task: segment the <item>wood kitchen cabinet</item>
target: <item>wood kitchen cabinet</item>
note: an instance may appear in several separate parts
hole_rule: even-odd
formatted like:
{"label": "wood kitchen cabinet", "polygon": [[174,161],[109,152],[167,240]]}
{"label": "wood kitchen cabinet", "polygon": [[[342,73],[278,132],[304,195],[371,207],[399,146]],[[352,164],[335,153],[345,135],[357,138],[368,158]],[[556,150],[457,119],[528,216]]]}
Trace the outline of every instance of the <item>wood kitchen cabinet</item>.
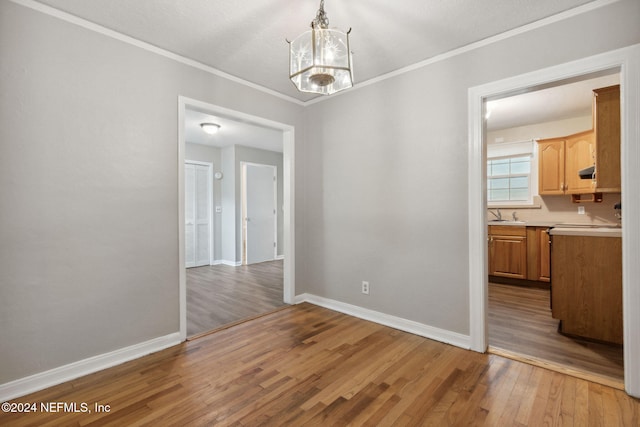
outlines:
{"label": "wood kitchen cabinet", "polygon": [[523,226],[497,226],[489,226],[489,275],[496,276],[520,279],[527,279],[527,245],[526,228]]}
{"label": "wood kitchen cabinet", "polygon": [[593,186],[593,191],[602,192],[621,192],[620,155],[621,136],[620,123],[620,86],[616,85],[594,90],[593,114],[595,138],[595,158],[596,174]]}
{"label": "wood kitchen cabinet", "polygon": [[527,227],[527,279],[530,280],[544,282],[550,282],[550,241],[547,227]]}
{"label": "wood kitchen cabinet", "polygon": [[539,184],[538,193],[541,195],[560,195],[564,194],[565,166],[565,144],[566,140],[563,138],[551,138],[538,141],[538,174]]}
{"label": "wood kitchen cabinet", "polygon": [[[538,175],[540,195],[573,195],[603,193],[617,193],[621,191],[620,163],[620,94],[619,85],[594,90],[593,105],[593,129],[562,137],[538,140]],[[578,172],[591,166],[595,166],[595,175],[593,179],[580,179]],[[580,201],[579,197],[574,197],[573,201]]]}
{"label": "wood kitchen cabinet", "polygon": [[595,160],[595,134],[592,130],[564,137],[547,139],[538,141],[539,156],[538,161],[539,183],[539,195],[585,194],[593,192],[592,180],[580,179],[578,172],[594,164]]}
{"label": "wood kitchen cabinet", "polygon": [[552,281],[551,294],[553,318],[561,320],[561,332],[568,334],[618,344],[623,344],[622,289],[621,237],[601,237],[566,235],[552,235]]}
{"label": "wood kitchen cabinet", "polygon": [[593,185],[593,181],[589,179],[581,179],[579,175],[579,170],[592,166],[595,162],[595,134],[592,130],[568,136],[566,140],[565,147],[565,194],[584,194],[596,191]]}

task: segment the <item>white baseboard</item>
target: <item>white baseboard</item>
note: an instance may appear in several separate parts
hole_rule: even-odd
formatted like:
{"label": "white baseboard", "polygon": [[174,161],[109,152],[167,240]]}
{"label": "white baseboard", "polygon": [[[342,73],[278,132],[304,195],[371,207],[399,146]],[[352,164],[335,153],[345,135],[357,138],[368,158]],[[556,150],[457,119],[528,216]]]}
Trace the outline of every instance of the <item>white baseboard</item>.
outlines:
{"label": "white baseboard", "polygon": [[277,255],[275,258],[275,260],[282,260],[284,259],[284,255]]}
{"label": "white baseboard", "polygon": [[470,349],[470,336],[434,327],[417,322],[383,313],[346,303],[306,293],[296,296],[295,303],[307,302],[316,305],[336,311],[397,329],[410,333],[466,349]]}
{"label": "white baseboard", "polygon": [[180,343],[180,333],[174,333],[107,353],[99,355],[13,381],[0,385],[0,402],[4,402],[86,375],[156,352]]}
{"label": "white baseboard", "polygon": [[242,265],[242,263],[240,262],[225,260],[216,260],[210,265],[226,265],[236,267]]}

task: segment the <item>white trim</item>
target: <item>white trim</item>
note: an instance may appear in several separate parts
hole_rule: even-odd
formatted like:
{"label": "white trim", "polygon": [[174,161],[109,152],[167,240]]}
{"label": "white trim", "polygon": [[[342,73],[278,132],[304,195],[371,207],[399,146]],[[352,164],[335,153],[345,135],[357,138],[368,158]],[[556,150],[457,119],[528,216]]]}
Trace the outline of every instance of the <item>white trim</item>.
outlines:
{"label": "white trim", "polygon": [[295,304],[306,302],[329,309],[400,330],[427,338],[442,342],[466,349],[470,349],[470,337],[466,335],[434,327],[417,322],[342,302],[311,294],[306,293],[296,296]]}
{"label": "white trim", "polygon": [[186,149],[185,128],[186,104],[179,97],[178,102],[178,201],[178,236],[179,288],[179,332],[181,341],[185,341],[187,332],[186,291],[186,274],[185,251],[185,231],[184,227],[185,221],[185,156]]}
{"label": "white trim", "polygon": [[[186,301],[186,274],[184,254],[185,248],[184,226],[179,226],[184,223],[184,172],[185,150],[185,110],[187,106],[215,114],[224,116],[230,119],[281,130],[283,134],[283,195],[284,211],[283,232],[284,236],[283,297],[283,303],[291,304],[295,296],[295,213],[293,209],[295,205],[295,130],[293,126],[208,103],[179,95],[178,100],[178,232],[179,285],[180,337],[185,341],[187,336],[186,328],[187,324]],[[219,263],[226,264],[231,261],[221,260]],[[232,265],[236,265],[235,260]]]}
{"label": "white trim", "polygon": [[177,332],[127,347],[85,359],[0,385],[0,402],[4,402],[50,387],[111,367],[121,364],[170,347],[180,343],[180,337]]}
{"label": "white trim", "polygon": [[275,260],[282,260],[284,259],[284,255],[277,255],[275,258]]}
{"label": "white trim", "polygon": [[[229,74],[201,63],[123,34],[54,8],[32,0],[11,0],[12,2],[112,38],[209,73],[252,88],[298,105],[306,106],[327,100],[329,96],[319,96],[307,101],[303,101],[276,91]],[[367,80],[354,85],[351,89],[333,94],[331,97],[339,96],[415,70],[468,52],[518,35],[527,32],[615,3],[621,0],[597,0],[557,14],[458,48],[419,62]]]}
{"label": "white trim", "polygon": [[640,251],[640,219],[640,200],[637,196],[640,192],[640,119],[640,49],[640,43],[619,53],[625,57],[622,61],[621,90],[622,145],[621,149],[622,197],[623,233],[622,241],[623,263],[623,302],[625,387],[628,394],[640,398],[640,264],[637,259]]}
{"label": "white trim", "polygon": [[221,260],[214,260],[212,264],[213,265],[225,265],[235,267],[240,266],[243,264],[239,261]]}
{"label": "white trim", "polygon": [[[640,115],[640,43],[628,47],[471,88],[468,92],[469,136],[468,192],[469,210],[469,276],[471,349],[484,353],[487,347],[487,303],[486,188],[486,145],[483,132],[485,100],[491,97],[508,94],[521,89],[577,77],[604,70],[619,69],[621,77],[621,160],[623,211],[623,218],[640,218],[640,200],[636,197],[640,191],[640,124],[637,119]],[[640,250],[640,222],[634,220],[623,222],[623,306],[625,389],[629,395],[640,397],[640,310],[640,264],[635,261]]]}
{"label": "white trim", "polygon": [[[470,88],[468,109],[469,125],[468,197],[469,207],[468,221],[469,231],[469,285],[470,349],[475,351],[484,353],[488,346],[488,329],[486,325],[488,318],[487,308],[488,302],[488,257],[486,248],[487,224],[487,200],[486,193],[487,189],[486,174],[486,144],[484,144],[484,131],[485,103],[477,88]],[[479,120],[481,125],[476,125]]]}
{"label": "white trim", "polygon": [[304,105],[304,101],[299,100],[295,98],[224,72],[215,68],[202,63],[158,47],[102,26],[71,14],[32,0],[10,0],[13,2],[20,5],[59,19],[86,29],[164,57],[211,74],[234,82],[293,103],[299,105]]}
{"label": "white trim", "polygon": [[284,302],[288,304],[292,304],[295,297],[295,268],[296,264],[295,255],[295,164],[295,139],[294,128],[291,127],[283,132],[283,203],[284,207],[283,218],[283,257],[284,261],[283,265],[284,285],[283,283]]}
{"label": "white trim", "polygon": [[[596,0],[591,2],[519,27],[446,52],[427,59],[356,84],[350,89],[330,95],[333,97],[339,96],[380,82],[451,58],[504,40],[536,29],[542,28],[548,25],[565,20],[620,1],[621,0]],[[304,102],[305,106],[314,104],[325,100],[329,97],[320,97]]]}
{"label": "white trim", "polygon": [[214,260],[212,264],[210,265],[225,265],[235,267],[240,266],[243,264],[239,261],[221,260]]}

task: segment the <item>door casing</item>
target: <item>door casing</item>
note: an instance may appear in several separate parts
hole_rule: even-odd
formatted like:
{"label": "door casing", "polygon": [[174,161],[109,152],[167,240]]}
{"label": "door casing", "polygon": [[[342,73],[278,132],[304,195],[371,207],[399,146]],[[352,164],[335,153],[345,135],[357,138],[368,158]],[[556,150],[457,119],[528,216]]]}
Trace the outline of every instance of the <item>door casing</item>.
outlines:
{"label": "door casing", "polygon": [[178,279],[179,331],[181,341],[185,341],[187,337],[186,282],[186,273],[184,253],[184,178],[185,142],[185,111],[187,107],[219,115],[239,121],[281,130],[283,137],[283,253],[283,302],[289,304],[294,303],[295,297],[295,183],[295,127],[291,125],[230,109],[184,96],[178,96],[177,108],[178,118],[178,181],[177,185],[178,193],[178,247],[179,275]]}
{"label": "door casing", "polygon": [[[468,92],[468,129],[469,133],[468,180],[469,277],[470,325],[470,349],[484,353],[488,345],[488,329],[487,230],[486,174],[485,105],[487,100],[508,96],[530,88],[546,86],[557,82],[583,78],[588,75],[615,69],[620,71],[621,101],[621,162],[622,184],[622,218],[640,218],[640,199],[635,196],[640,192],[640,124],[637,119],[640,115],[640,43],[628,47],[470,88]],[[640,311],[636,309],[640,304],[640,265],[633,259],[640,251],[640,221],[625,221],[622,229],[623,261],[623,302],[625,391],[632,396],[640,397]]]}

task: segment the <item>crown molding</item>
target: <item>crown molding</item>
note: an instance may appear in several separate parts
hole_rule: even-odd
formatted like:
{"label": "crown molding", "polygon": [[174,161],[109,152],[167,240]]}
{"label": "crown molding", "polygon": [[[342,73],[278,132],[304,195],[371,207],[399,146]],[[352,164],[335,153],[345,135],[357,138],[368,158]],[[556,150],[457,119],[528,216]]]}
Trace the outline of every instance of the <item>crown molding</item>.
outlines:
{"label": "crown molding", "polygon": [[102,26],[71,14],[33,0],[10,0],[12,2],[31,9],[111,38],[156,54],[183,64],[251,88],[268,94],[298,105],[305,105],[304,101],[300,100],[219,70],[215,68],[189,58],[182,56],[161,48]]}
{"label": "crown molding", "polygon": [[[591,11],[621,1],[619,0],[596,0],[589,3],[522,26],[446,52],[405,67],[390,72],[364,81],[356,84],[350,89],[331,95],[334,97],[342,95],[410,72],[451,58],[510,38],[530,31],[586,13]],[[328,97],[321,97],[304,102],[305,106],[324,101]]]}
{"label": "crown molding", "polygon": [[[307,101],[303,101],[257,84],[248,81],[186,57],[174,53],[94,23],[84,19],[33,0],[9,0],[15,3],[84,28],[137,47],[209,73],[301,106],[307,106],[328,100],[329,96],[319,96]],[[533,30],[589,12],[620,1],[621,0],[597,0],[525,25],[449,51],[410,65],[356,84],[351,89],[331,95],[332,98],[375,84],[448,59]]]}

